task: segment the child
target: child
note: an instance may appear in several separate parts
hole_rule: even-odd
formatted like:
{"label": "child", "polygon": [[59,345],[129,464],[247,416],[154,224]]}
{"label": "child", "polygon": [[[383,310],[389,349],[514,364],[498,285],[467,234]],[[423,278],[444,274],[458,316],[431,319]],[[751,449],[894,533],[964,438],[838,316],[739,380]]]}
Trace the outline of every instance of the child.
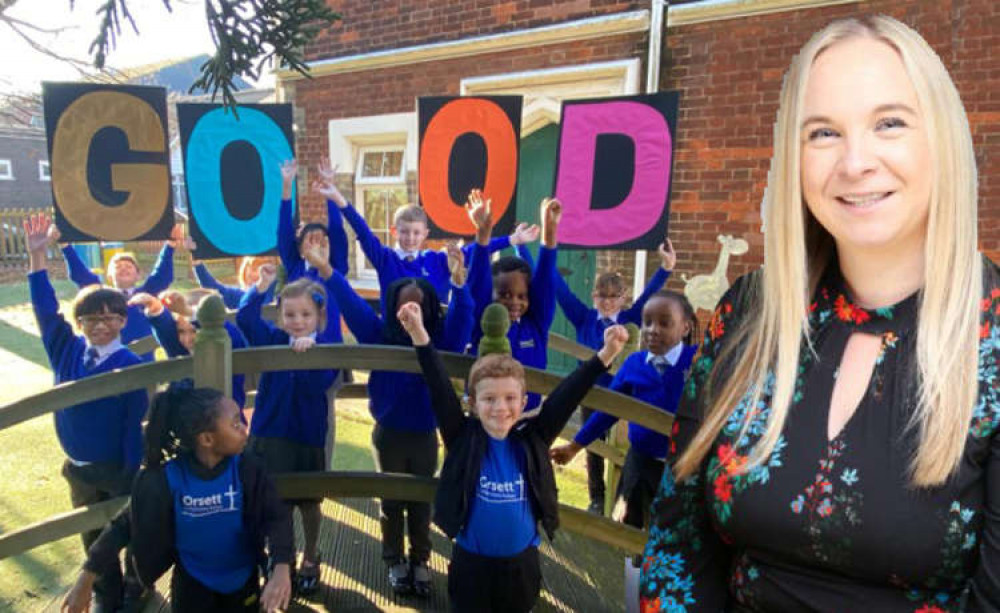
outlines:
{"label": "child", "polygon": [[[642,311],[641,336],[645,349],[629,356],[608,387],[654,405],[668,413],[675,414],[687,373],[696,352],[697,324],[693,308],[683,295],[669,290],[660,290],[649,299]],[[629,423],[628,434],[630,445],[616,495],[616,519],[638,528],[644,528],[647,513],[660,482],[669,441],[668,437],[637,424]],[[609,429],[618,419],[600,412],[594,412],[571,442],[552,449],[552,458],[559,464],[566,464],[583,448]]]}
{"label": "child", "polygon": [[297,232],[294,227],[292,204],[292,192],[297,173],[297,164],[294,159],[284,162],[281,167],[283,190],[279,213],[278,240],[278,250],[281,261],[286,270],[286,284],[305,276],[314,281],[320,281],[315,268],[309,265],[304,256],[305,251],[316,246],[325,246],[330,266],[344,274],[348,273],[347,254],[347,237],[343,227],[340,210],[346,203],[339,191],[332,185],[333,171],[326,162],[318,168],[318,173],[325,180],[330,177],[327,183],[317,182],[317,186],[327,186],[322,192],[327,198],[327,225],[315,222],[303,224]]}
{"label": "child", "polygon": [[[665,284],[676,262],[676,255],[670,241],[668,237],[658,248],[661,264],[647,284],[643,292],[630,308],[624,309],[626,289],[624,280],[620,274],[613,272],[601,273],[596,279],[592,296],[593,308],[589,308],[573,294],[560,273],[556,273],[553,278],[555,284],[556,298],[566,317],[576,330],[576,338],[578,343],[596,350],[601,345],[604,328],[616,324],[640,323],[642,311],[647,300]],[[604,462],[601,456],[588,452],[586,458],[590,504],[589,511],[603,515],[605,493],[604,472]],[[581,406],[581,417],[585,423],[594,411]],[[605,388],[611,383],[611,377],[605,374],[597,383]]]}
{"label": "child", "polygon": [[[382,293],[396,279],[407,277],[426,278],[443,301],[448,297],[450,275],[447,256],[444,252],[425,249],[424,244],[429,232],[428,219],[422,207],[412,204],[401,207],[394,212],[391,233],[397,240],[395,248],[385,247],[370,229],[362,216],[334,187],[331,180],[324,186],[318,187],[319,191],[331,197],[335,193],[334,201],[355,232],[359,243],[366,257],[376,271]],[[514,233],[488,242],[489,253],[531,242],[537,239],[539,228],[533,225],[519,224]],[[471,263],[471,247],[463,248],[465,261]],[[382,303],[384,312],[388,317],[394,314],[386,310],[384,298]],[[340,243],[333,243],[334,251],[340,247]],[[346,260],[346,243],[344,247]]]}
{"label": "child", "polygon": [[[134,254],[127,252],[116,253],[110,260],[106,272],[107,280],[128,299],[135,293],[142,292],[155,295],[167,289],[173,280],[173,258],[175,249],[186,244],[181,225],[176,225],[172,230],[170,239],[164,243],[152,272],[143,284],[138,284],[141,271]],[[62,248],[70,279],[80,288],[101,283],[101,279],[87,268],[72,245],[66,245]],[[127,343],[150,336],[152,332],[149,324],[142,315],[141,307],[135,306],[129,308],[129,316],[121,333],[122,342]],[[140,356],[143,361],[150,362],[154,359],[153,351]],[[58,230],[54,240],[58,240]]]}
{"label": "child", "polygon": [[194,272],[199,285],[203,288],[216,290],[221,296],[226,307],[230,309],[238,309],[241,300],[247,288],[256,284],[259,277],[259,268],[266,264],[275,265],[275,258],[268,256],[244,256],[241,261],[238,272],[239,286],[230,286],[222,284],[213,276],[204,263],[198,260],[193,261]]}
{"label": "child", "polygon": [[[121,338],[127,315],[126,301],[121,292],[108,288],[86,288],[79,293],[73,307],[73,315],[84,336],[76,336],[70,325],[59,312],[59,304],[47,275],[46,264],[46,248],[56,242],[58,233],[47,216],[41,213],[25,220],[24,227],[31,267],[28,278],[32,302],[42,341],[57,384],[109,372],[142,363],[140,358],[123,346]],[[140,424],[146,411],[148,399],[145,390],[134,391],[86,402],[57,411],[54,416],[57,437],[67,457],[61,472],[69,485],[73,508],[92,504],[128,493],[132,477],[139,464],[142,446]],[[97,603],[112,610],[120,606],[126,596],[120,565],[116,557],[95,568]],[[100,531],[96,530],[81,534],[85,549],[93,543]],[[128,598],[137,598],[142,591],[136,582],[128,581]]]}
{"label": "child", "polygon": [[[379,470],[433,477],[437,466],[438,443],[428,389],[423,377],[412,373],[372,370],[368,381],[369,407],[376,423],[372,438]],[[395,592],[400,594],[413,593],[424,598],[430,594],[431,577],[427,564],[431,552],[429,503],[383,500],[381,518],[383,560],[387,564],[390,584]],[[425,329],[429,330],[436,346],[445,351],[461,352],[468,342],[473,324],[473,303],[465,282],[466,273],[461,251],[456,245],[448,245],[448,252],[451,275],[451,301],[446,316],[442,317],[439,299],[432,285],[424,279],[412,278],[396,279],[385,293],[385,302],[394,313],[403,303],[421,304]],[[395,317],[381,318],[350,286],[341,274],[326,267],[320,274],[332,273],[328,286],[333,297],[343,310],[345,320],[359,342],[366,343],[409,346],[410,340]],[[404,555],[404,509],[410,540],[409,562]],[[316,268],[324,268],[321,259]]]}
{"label": "child", "polygon": [[549,394],[537,418],[518,423],[526,402],[524,372],[519,362],[504,354],[491,354],[477,360],[468,376],[468,389],[476,417],[466,417],[443,364],[423,324],[421,309],[415,302],[402,305],[397,318],[410,335],[430,391],[439,430],[447,450],[434,505],[434,521],[448,537],[456,539],[449,568],[448,589],[453,612],[528,612],[539,596],[541,578],[537,546],[540,540],[537,524],[539,520],[551,540],[558,525],[558,502],[553,470],[548,458],[548,449],[592,384],[611,362],[627,340],[627,332],[619,325],[605,331],[605,344],[595,357],[580,366]]}
{"label": "child", "polygon": [[[145,293],[136,293],[129,301],[129,305],[139,305],[143,307],[145,316],[151,325],[156,340],[170,358],[192,355],[199,325],[194,318],[198,305],[208,294],[204,294],[196,301],[188,301],[182,294],[168,290],[165,294],[175,294],[168,299],[162,293],[160,299]],[[245,375],[235,373],[232,377],[232,386],[231,397],[241,409],[245,403],[246,395],[244,387]],[[231,340],[232,349],[242,349],[247,347],[246,339],[237,326],[231,322],[225,320],[224,327]]]}
{"label": "child", "polygon": [[[327,392],[339,373],[333,370],[283,370],[261,373],[251,429],[250,450],[258,455],[270,471],[275,473],[324,471],[326,464],[325,446],[328,428]],[[318,344],[342,343],[340,325],[327,325],[328,321],[340,321],[336,302],[328,301],[324,287],[305,277],[286,285],[278,295],[278,327],[261,318],[261,309],[267,290],[274,284],[276,273],[272,266],[263,266],[256,286],[250,289],[237,315],[237,323],[251,346],[290,345],[295,352],[304,352]],[[289,501],[300,510],[305,541],[303,561],[296,578],[296,587],[303,594],[311,593],[318,587],[319,573],[317,545],[321,517],[319,500]]]}
{"label": "child", "polygon": [[[273,611],[287,607],[290,593],[289,564],[294,553],[292,528],[287,506],[280,500],[266,470],[251,456],[242,454],[248,437],[236,403],[210,387],[193,389],[175,384],[155,397],[145,433],[145,465],[136,478],[129,503],[104,530],[88,552],[84,568],[62,606],[71,613],[87,611],[96,570],[114,558],[127,543],[133,544],[135,568],[141,581],[149,587],[171,566],[175,567],[171,579],[171,607],[173,611],[238,612]],[[262,592],[259,587],[258,568],[265,559],[265,540],[276,565]]]}
{"label": "child", "polygon": [[[523,365],[545,370],[547,363],[547,347],[548,335],[555,313],[555,301],[552,281],[556,273],[555,266],[557,241],[556,236],[562,209],[558,200],[546,198],[541,202],[542,240],[538,260],[533,276],[531,266],[526,260],[514,256],[502,257],[493,263],[491,271],[481,266],[475,273],[470,270],[469,285],[475,304],[475,321],[479,321],[483,310],[492,302],[498,302],[507,308],[511,323],[508,335],[512,349],[512,356]],[[476,243],[472,247],[474,256],[485,261],[489,256],[487,249],[492,228],[490,201],[484,199],[477,189],[469,197],[469,215],[477,229]],[[540,394],[529,393],[527,405],[524,412],[526,417],[533,417],[541,400]],[[476,327],[473,331],[472,346],[476,347],[483,332]]]}

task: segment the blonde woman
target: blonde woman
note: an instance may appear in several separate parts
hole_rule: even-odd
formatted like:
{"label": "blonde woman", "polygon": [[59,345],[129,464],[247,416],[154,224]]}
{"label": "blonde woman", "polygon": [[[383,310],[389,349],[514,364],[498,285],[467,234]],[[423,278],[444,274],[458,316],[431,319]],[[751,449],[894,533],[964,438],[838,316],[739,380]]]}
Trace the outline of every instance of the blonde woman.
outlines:
{"label": "blonde woman", "polygon": [[765,267],[739,280],[718,305],[677,415],[669,464],[655,501],[640,583],[642,610],[893,611],[1000,610],[1000,288],[998,267],[977,252],[977,178],[969,128],[958,93],[938,57],[917,33],[891,18],[837,21],[814,36],[792,63],[782,90],[766,204]]}

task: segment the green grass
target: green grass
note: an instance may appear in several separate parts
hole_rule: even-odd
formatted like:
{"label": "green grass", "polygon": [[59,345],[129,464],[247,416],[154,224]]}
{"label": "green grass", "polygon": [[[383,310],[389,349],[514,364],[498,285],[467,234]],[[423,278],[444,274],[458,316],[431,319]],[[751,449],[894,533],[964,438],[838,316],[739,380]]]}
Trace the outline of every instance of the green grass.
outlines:
{"label": "green grass", "polygon": [[[64,456],[55,436],[52,416],[42,416],[0,432],[0,533],[6,533],[71,509],[68,489],[60,474]],[[0,285],[0,368],[5,382],[0,387],[0,406],[51,388],[52,378],[30,306],[27,282]],[[72,537],[39,547],[19,556],[0,561],[0,611],[38,611],[70,586],[84,558],[79,537]],[[370,471],[375,469],[370,447],[372,423],[364,400],[339,401],[334,466],[336,470]],[[586,478],[581,454],[569,467],[556,470],[561,502],[583,508],[587,503]],[[66,313],[77,288],[69,281],[54,281],[54,287]],[[234,275],[226,276],[226,267],[232,268],[229,262],[223,261],[213,265],[222,282],[233,283]],[[177,257],[177,276],[184,280],[185,261]],[[181,288],[194,286],[188,280],[176,284]]]}

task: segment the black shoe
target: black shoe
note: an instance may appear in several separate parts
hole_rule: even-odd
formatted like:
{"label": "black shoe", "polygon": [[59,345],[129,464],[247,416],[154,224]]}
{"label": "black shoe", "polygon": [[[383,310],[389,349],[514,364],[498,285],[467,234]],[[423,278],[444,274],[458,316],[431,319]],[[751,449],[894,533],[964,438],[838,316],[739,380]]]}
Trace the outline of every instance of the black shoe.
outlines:
{"label": "black shoe", "polygon": [[406,595],[413,592],[413,583],[412,576],[409,565],[406,561],[401,559],[389,566],[388,575],[390,586],[397,595]]}
{"label": "black shoe", "polygon": [[303,564],[298,569],[294,579],[295,590],[298,595],[309,596],[317,591],[320,583],[320,567],[318,562],[307,566]]}
{"label": "black shoe", "polygon": [[605,504],[603,500],[593,500],[589,505],[587,511],[595,515],[604,516],[604,508]]}
{"label": "black shoe", "polygon": [[117,610],[121,613],[141,613],[144,609],[154,594],[154,591],[145,589],[138,581],[130,580],[126,580],[121,607]]}
{"label": "black shoe", "polygon": [[425,562],[416,562],[411,565],[410,569],[410,573],[412,580],[412,585],[414,594],[422,598],[428,598],[430,595],[432,582],[430,570]]}

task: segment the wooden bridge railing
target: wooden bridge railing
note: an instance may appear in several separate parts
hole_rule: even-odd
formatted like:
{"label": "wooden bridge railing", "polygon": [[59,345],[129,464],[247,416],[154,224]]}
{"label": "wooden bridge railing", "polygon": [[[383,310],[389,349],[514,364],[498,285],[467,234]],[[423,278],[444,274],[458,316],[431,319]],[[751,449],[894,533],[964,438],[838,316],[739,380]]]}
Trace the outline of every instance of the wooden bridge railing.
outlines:
{"label": "wooden bridge railing", "polygon": [[[193,376],[196,385],[214,387],[229,395],[231,375],[275,370],[344,368],[420,372],[414,352],[410,348],[358,345],[317,347],[305,353],[293,353],[290,348],[257,348],[232,351],[229,338],[223,328],[225,310],[219,297],[210,297],[199,307],[198,318],[201,324],[193,356],[139,365],[57,386],[50,390],[0,407],[0,429],[79,403]],[[351,472],[323,472],[276,476],[279,492],[287,498],[335,497],[384,497],[401,500],[432,501],[437,480],[409,475]],[[37,546],[102,526],[125,504],[125,496],[51,517],[0,536],[0,559],[16,555]],[[630,552],[640,552],[647,536],[643,531],[560,504],[561,523],[564,529]],[[585,405],[663,433],[669,433],[674,419],[654,406],[602,388],[593,388],[583,400]],[[525,368],[528,390],[546,394],[558,384],[561,377],[532,368]],[[465,355],[443,354],[445,366],[452,378],[464,378],[474,359]]]}

